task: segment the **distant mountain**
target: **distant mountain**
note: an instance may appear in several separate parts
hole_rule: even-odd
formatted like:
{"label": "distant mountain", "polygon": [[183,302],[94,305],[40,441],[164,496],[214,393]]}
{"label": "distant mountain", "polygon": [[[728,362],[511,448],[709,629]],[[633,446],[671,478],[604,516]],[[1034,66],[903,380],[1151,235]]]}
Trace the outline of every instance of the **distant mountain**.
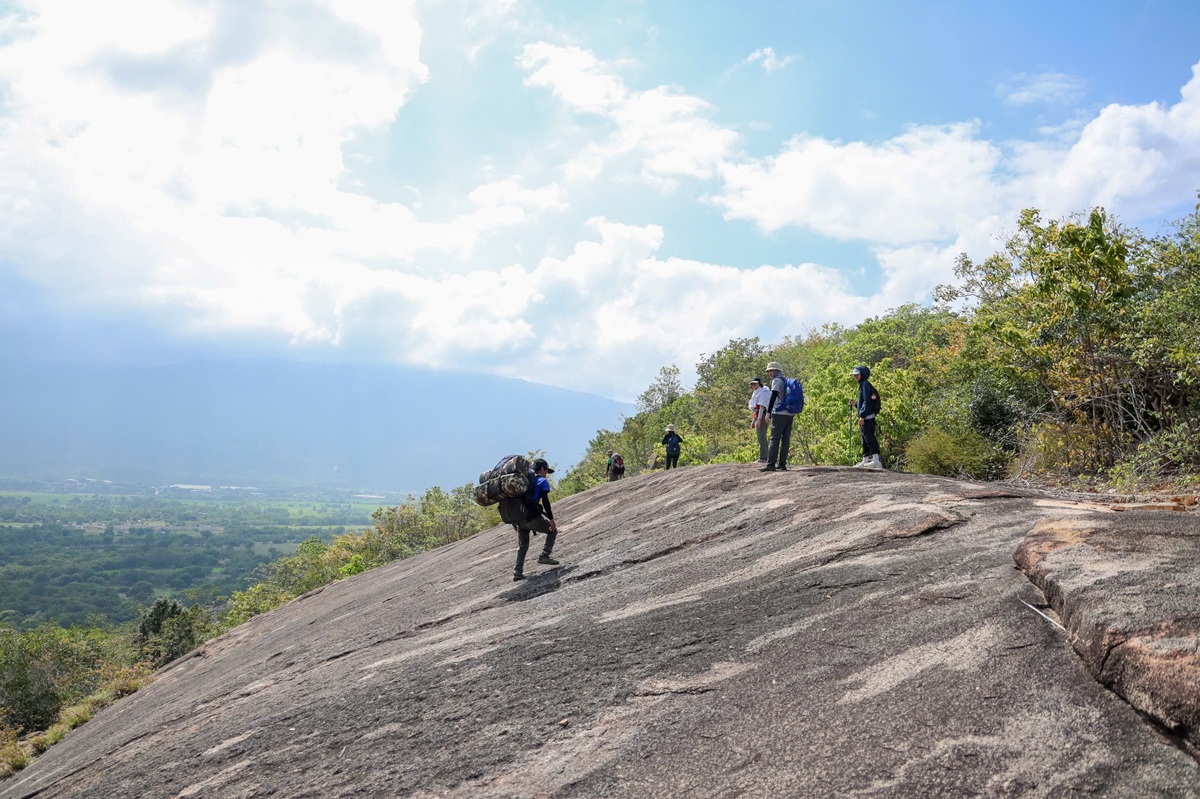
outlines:
{"label": "distant mountain", "polygon": [[409,368],[278,361],[201,361],[162,366],[106,366],[0,361],[0,474],[15,477],[92,477],[125,482],[242,485],[294,485],[416,492],[433,485],[450,487],[473,481],[504,454],[541,449],[562,469],[580,460],[597,429],[617,427],[633,407],[613,400],[519,380]]}

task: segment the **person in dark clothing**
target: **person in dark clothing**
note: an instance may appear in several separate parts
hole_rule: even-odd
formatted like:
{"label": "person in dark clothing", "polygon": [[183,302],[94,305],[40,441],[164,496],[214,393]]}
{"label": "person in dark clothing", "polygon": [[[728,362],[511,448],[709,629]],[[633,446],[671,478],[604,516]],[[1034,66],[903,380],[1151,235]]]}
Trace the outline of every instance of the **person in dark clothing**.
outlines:
{"label": "person in dark clothing", "polygon": [[850,400],[850,406],[856,408],[863,452],[863,460],[854,467],[882,469],[879,444],[876,434],[876,418],[881,408],[881,404],[877,389],[869,382],[870,368],[864,365],[854,367],[851,374],[859,384],[859,392],[857,400]]}
{"label": "person in dark clothing", "polygon": [[525,579],[523,572],[524,563],[530,543],[530,533],[543,533],[546,537],[545,544],[537,562],[541,564],[558,565],[559,561],[551,557],[557,534],[557,529],[548,496],[551,489],[547,476],[555,472],[544,458],[538,458],[533,461],[532,467],[536,476],[522,499],[526,509],[527,517],[525,521],[513,525],[517,532],[519,544],[513,580],[517,581]]}
{"label": "person in dark clothing", "polygon": [[675,430],[674,424],[667,424],[666,431],[661,443],[666,447],[666,469],[677,468],[679,459],[681,452],[681,446],[684,441]]}

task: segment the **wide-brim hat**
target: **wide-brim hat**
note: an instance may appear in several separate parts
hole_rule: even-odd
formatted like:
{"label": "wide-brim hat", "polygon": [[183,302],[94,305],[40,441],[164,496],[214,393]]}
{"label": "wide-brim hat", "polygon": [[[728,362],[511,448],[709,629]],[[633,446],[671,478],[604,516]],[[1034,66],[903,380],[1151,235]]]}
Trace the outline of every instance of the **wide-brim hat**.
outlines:
{"label": "wide-brim hat", "polygon": [[778,371],[782,372],[783,368],[781,364],[777,362],[773,361],[768,363],[766,367],[766,371]]}
{"label": "wide-brim hat", "polygon": [[673,424],[669,424],[665,427],[667,432],[672,432],[675,430],[675,426]]}

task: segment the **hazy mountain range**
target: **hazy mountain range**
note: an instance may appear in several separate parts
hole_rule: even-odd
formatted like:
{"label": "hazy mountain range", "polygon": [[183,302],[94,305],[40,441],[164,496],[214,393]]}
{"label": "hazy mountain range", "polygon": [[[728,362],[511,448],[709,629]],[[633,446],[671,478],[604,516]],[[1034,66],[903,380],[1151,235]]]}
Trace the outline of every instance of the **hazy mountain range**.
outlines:
{"label": "hazy mountain range", "polygon": [[127,482],[322,486],[416,492],[433,485],[450,487],[472,482],[504,454],[541,449],[561,469],[579,460],[599,428],[617,428],[633,406],[605,398],[522,381],[469,373],[448,373],[409,368],[259,360],[251,361],[200,360],[164,366],[107,366],[0,361],[0,475],[24,478],[87,477]]}

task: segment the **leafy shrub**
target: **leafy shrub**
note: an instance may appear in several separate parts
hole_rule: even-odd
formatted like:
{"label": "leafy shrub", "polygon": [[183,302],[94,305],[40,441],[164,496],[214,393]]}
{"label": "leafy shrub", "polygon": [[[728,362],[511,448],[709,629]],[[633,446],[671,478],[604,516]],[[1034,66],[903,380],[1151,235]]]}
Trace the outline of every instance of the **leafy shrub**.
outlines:
{"label": "leafy shrub", "polygon": [[0,778],[10,776],[25,767],[29,761],[29,754],[24,747],[20,744],[18,731],[0,723]]}
{"label": "leafy shrub", "polygon": [[1200,462],[1200,441],[1184,428],[1178,427],[1160,431],[1138,445],[1135,451],[1127,455],[1106,472],[1116,489],[1123,491],[1135,491],[1147,485],[1174,482],[1185,482],[1194,477],[1197,466]]}
{"label": "leafy shrub", "polygon": [[915,472],[955,477],[968,477],[976,479],[995,479],[1003,472],[1006,458],[1003,452],[992,446],[980,435],[972,431],[957,431],[952,433],[940,428],[934,427],[920,433],[909,442],[906,452],[906,467]]}
{"label": "leafy shrub", "polygon": [[147,660],[156,668],[166,664],[191,651],[211,636],[214,627],[210,612],[196,604],[186,610],[174,600],[159,599],[143,613],[135,640],[135,644],[141,656]]}

